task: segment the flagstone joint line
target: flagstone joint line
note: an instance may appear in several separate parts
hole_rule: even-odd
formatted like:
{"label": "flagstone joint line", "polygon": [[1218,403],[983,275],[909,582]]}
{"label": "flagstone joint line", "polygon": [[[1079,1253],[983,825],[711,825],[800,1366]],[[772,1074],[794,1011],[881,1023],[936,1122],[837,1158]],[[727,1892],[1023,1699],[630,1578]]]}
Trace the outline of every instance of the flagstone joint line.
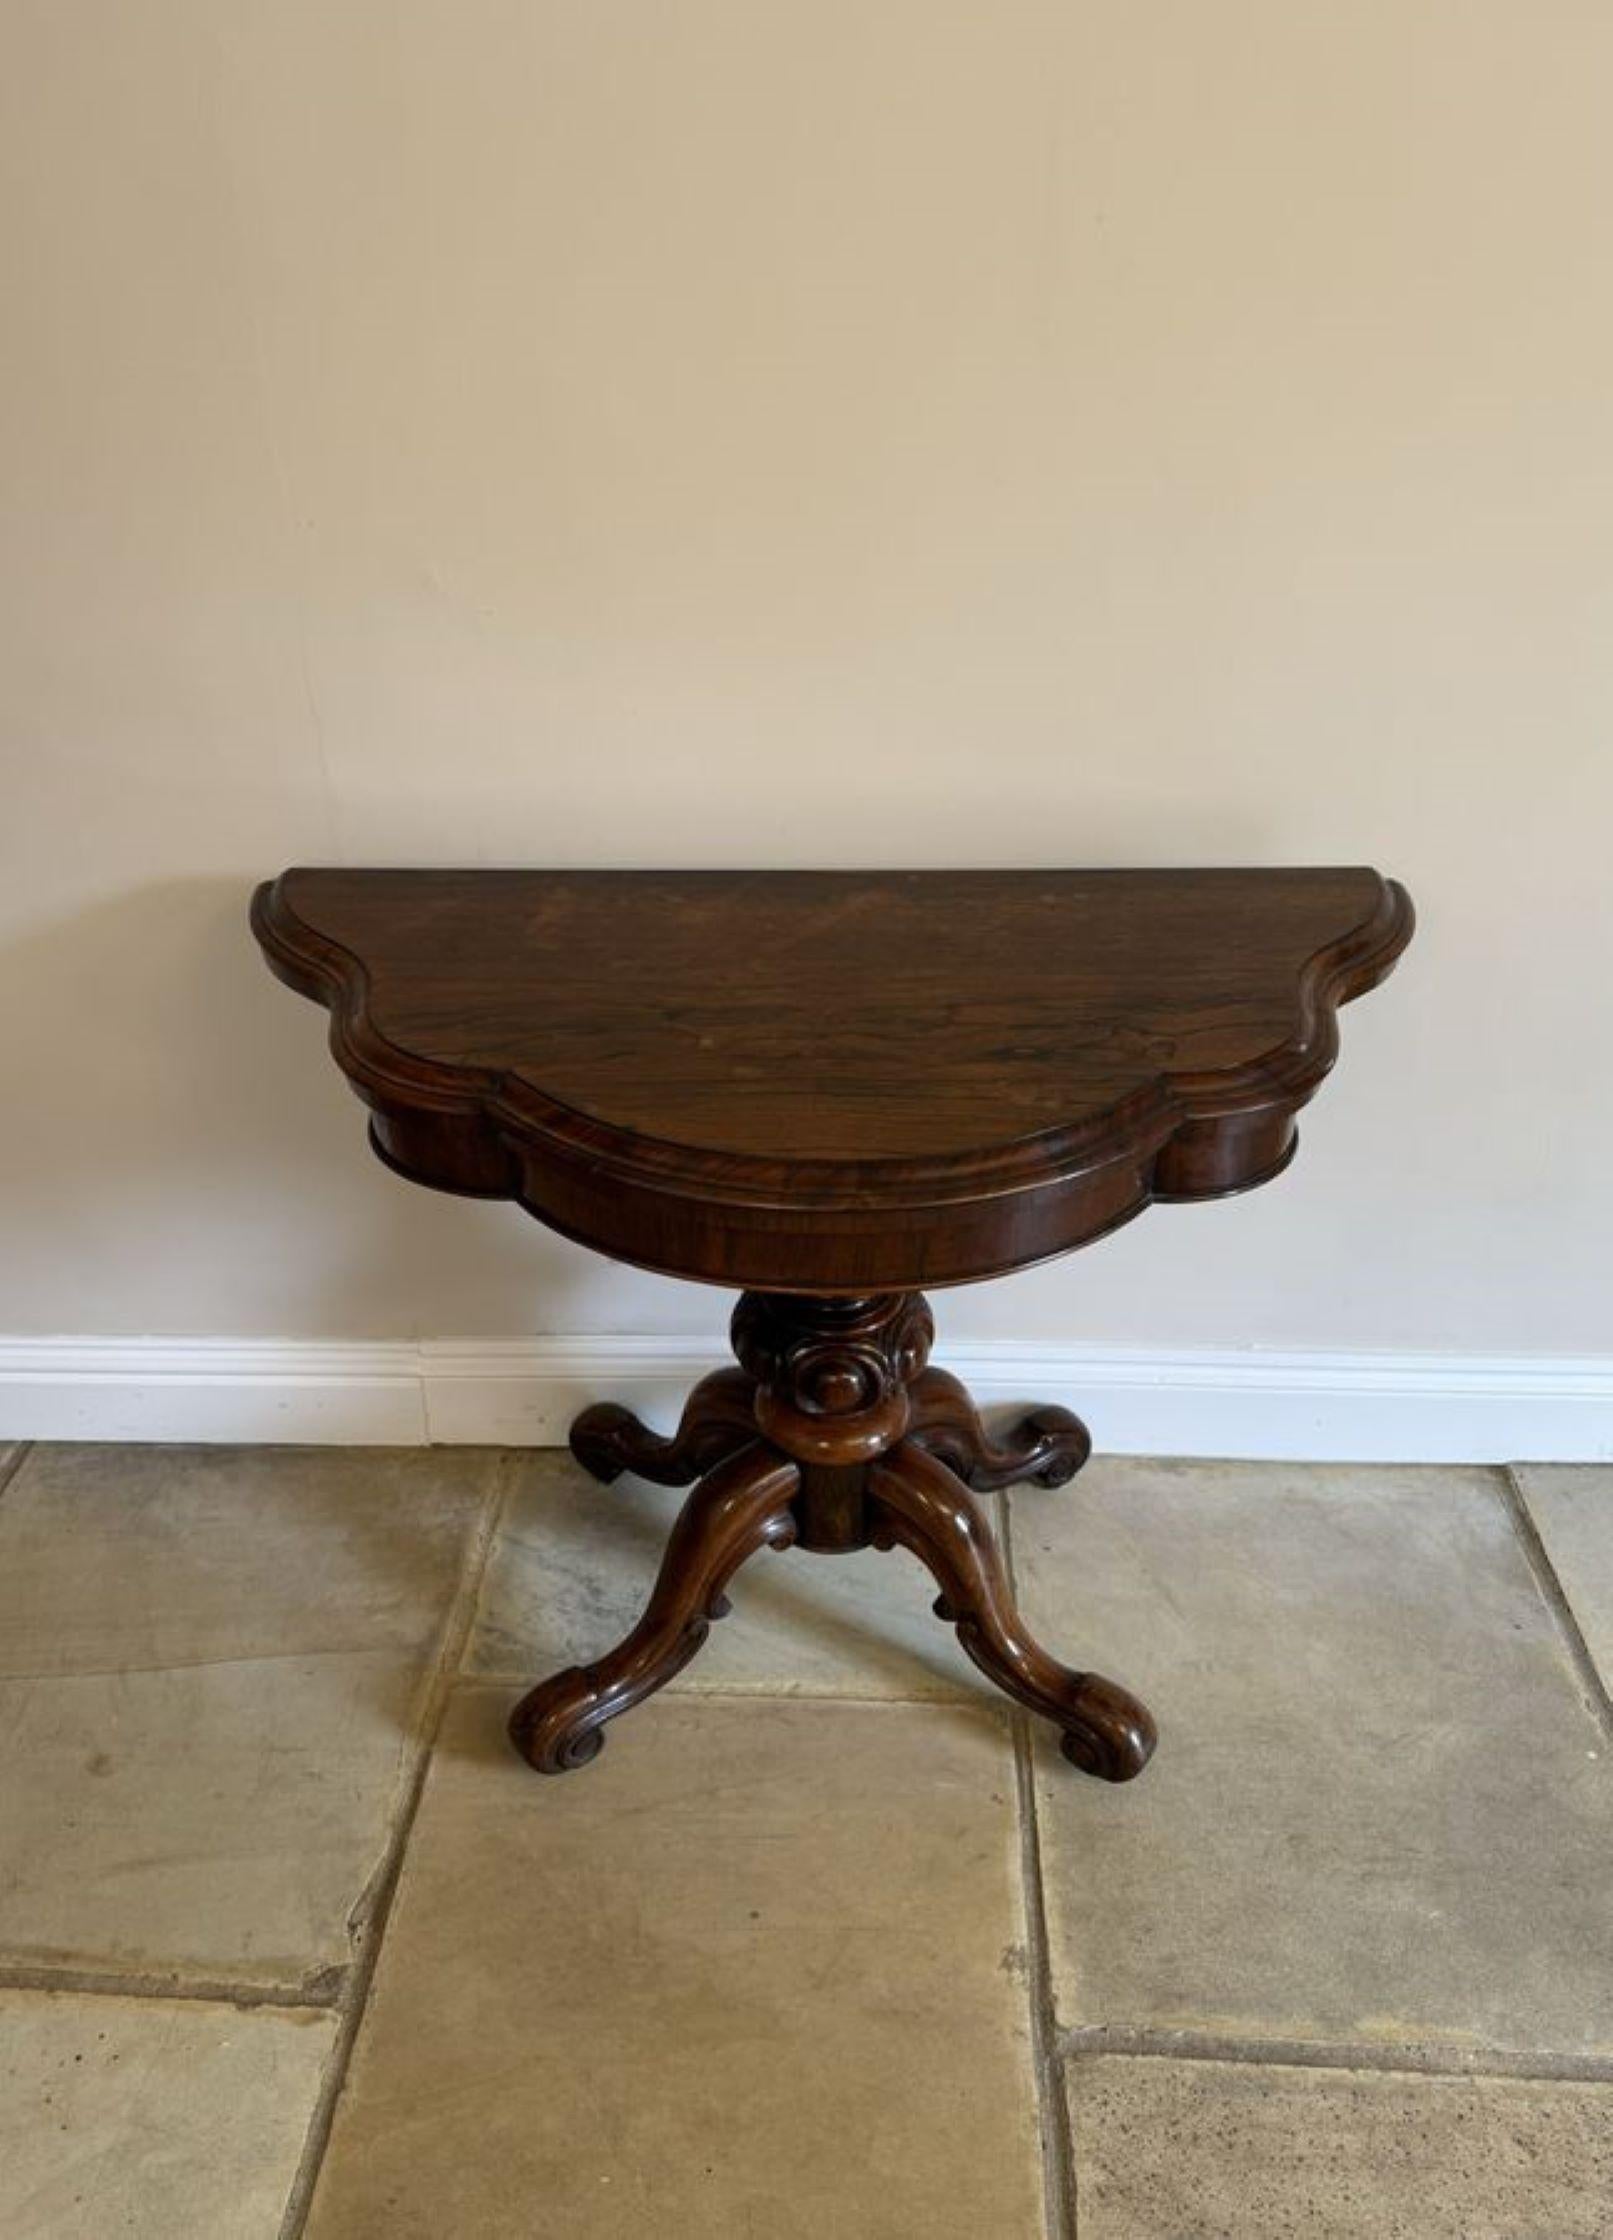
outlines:
{"label": "flagstone joint line", "polygon": [[1538,1589],[1557,1626],[1589,1706],[1607,1740],[1613,1743],[1613,1702],[1528,1503],[1526,1492],[1515,1470],[1509,1466],[1500,1473],[1503,1500]]}
{"label": "flagstone joint line", "polygon": [[272,2009],[291,2012],[329,2011],[340,2005],[349,1970],[344,1966],[323,1967],[299,1982],[263,1983],[166,1971],[126,1971],[37,1962],[0,1962],[0,1991],[230,2005],[238,2009]]}
{"label": "flagstone joint line", "polygon": [[1525,2082],[1613,2085],[1613,2055],[1562,2053],[1410,2040],[1388,2043],[1229,2036],[1210,2032],[1107,2025],[1077,2026],[1062,2033],[1059,2050],[1065,2061],[1074,2063],[1105,2056],[1373,2072],[1394,2075],[1452,2078],[1494,2078]]}
{"label": "flagstone joint line", "polygon": [[288,2198],[278,2240],[302,2240],[381,1952],[386,1929],[435,1748],[479,1606],[482,1581],[522,1457],[506,1455],[471,1533],[420,1711],[413,1746],[388,1841],[379,1864],[348,1919],[356,1945],[337,2037],[305,2136],[303,2152]]}

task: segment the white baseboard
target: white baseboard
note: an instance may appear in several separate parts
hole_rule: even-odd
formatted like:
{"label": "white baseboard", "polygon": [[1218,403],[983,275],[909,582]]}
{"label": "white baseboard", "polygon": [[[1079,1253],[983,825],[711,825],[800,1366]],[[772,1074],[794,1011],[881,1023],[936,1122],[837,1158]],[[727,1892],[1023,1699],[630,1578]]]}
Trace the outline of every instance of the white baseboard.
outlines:
{"label": "white baseboard", "polygon": [[[619,1399],[658,1423],[670,1423],[691,1381],[726,1357],[724,1341],[598,1336],[500,1341],[367,1342],[200,1339],[0,1338],[0,1439],[419,1444],[561,1444],[571,1417],[592,1399]],[[1156,1352],[996,1341],[946,1346],[940,1356],[985,1403],[1059,1401],[1082,1414],[1100,1451],[1223,1457],[1443,1462],[1613,1459],[1613,1358],[1185,1350]]]}

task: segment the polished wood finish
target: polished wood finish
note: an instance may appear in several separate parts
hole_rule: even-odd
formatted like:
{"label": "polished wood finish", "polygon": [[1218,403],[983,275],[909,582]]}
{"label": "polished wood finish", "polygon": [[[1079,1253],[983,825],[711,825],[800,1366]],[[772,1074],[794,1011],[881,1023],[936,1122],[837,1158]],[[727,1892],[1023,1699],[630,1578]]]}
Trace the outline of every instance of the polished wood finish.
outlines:
{"label": "polished wood finish", "polygon": [[387,871],[290,870],[254,898],[254,928],[275,971],[331,1008],[333,1052],[370,1111],[376,1151],[408,1177],[445,1189],[516,1199],[553,1226],[619,1259],[739,1288],[843,1294],[938,1285],[989,1276],[1076,1248],[1159,1200],[1218,1196],[1268,1179],[1293,1155],[1295,1115],[1334,1062],[1337,1006],[1382,979],[1411,933],[1406,894],[1371,870],[808,873]]}
{"label": "polished wood finish", "polygon": [[[1147,1710],[1115,1682],[1061,1665],[1031,1637],[1019,1615],[987,1520],[963,1482],[964,1469],[1001,1484],[1042,1472],[1067,1478],[1085,1457],[1085,1433],[1064,1411],[1044,1411],[1057,1421],[1000,1449],[988,1439],[961,1385],[926,1369],[933,1324],[926,1300],[914,1293],[851,1299],[745,1294],[734,1313],[732,1335],[751,1402],[751,1438],[717,1459],[680,1514],[645,1616],[624,1643],[593,1667],[568,1669],[531,1690],[513,1712],[509,1729],[518,1749],[541,1772],[568,1770],[597,1754],[604,1724],[663,1685],[686,1663],[727,1605],[723,1589],[749,1554],[792,1544],[822,1552],[904,1546],[929,1569],[941,1592],[936,1607],[980,1669],[1016,1699],[1056,1724],[1070,1762],[1113,1782],[1134,1777],[1154,1749],[1155,1727]],[[630,1454],[664,1477],[685,1467],[702,1438],[731,1441],[739,1429],[735,1372],[721,1372],[698,1388],[673,1441],[656,1441],[621,1411],[588,1411],[573,1433],[573,1450],[596,1475],[613,1477]],[[926,1419],[937,1447],[923,1444]]]}
{"label": "polished wood finish", "polygon": [[605,1724],[666,1683],[700,1647],[712,1621],[726,1614],[725,1584],[742,1563],[764,1546],[786,1547],[797,1534],[792,1502],[801,1476],[793,1462],[754,1443],[716,1466],[689,1497],[675,1525],[645,1614],[624,1641],[594,1666],[564,1670],[529,1693],[510,1716],[511,1738],[534,1769],[551,1774],[584,1764],[599,1752]]}
{"label": "polished wood finish", "polygon": [[998,1440],[992,1437],[962,1382],[948,1372],[931,1366],[918,1379],[910,1394],[913,1414],[909,1438],[946,1462],[976,1490],[993,1490],[1028,1481],[1050,1488],[1065,1484],[1088,1458],[1092,1446],[1086,1426],[1069,1409],[1047,1405],[1022,1414]]}
{"label": "polished wood finish", "polygon": [[955,1625],[961,1645],[986,1676],[1023,1704],[1058,1724],[1064,1756],[1083,1770],[1115,1783],[1131,1779],[1149,1762],[1158,1736],[1150,1712],[1121,1686],[1096,1674],[1074,1671],[1058,1662],[1032,1638],[1019,1615],[991,1530],[973,1498],[939,1461],[909,1440],[873,1467],[869,1491],[875,1518],[873,1541],[878,1547],[905,1546],[928,1566],[941,1590],[937,1613]]}
{"label": "polished wood finish", "polygon": [[1064,1483],[1088,1457],[1087,1430],[1067,1409],[1037,1408],[994,1435],[957,1379],[928,1363],[934,1324],[920,1288],[976,1279],[1075,1249],[1158,1201],[1221,1196],[1275,1176],[1295,1151],[1295,1116],[1336,1058],[1336,1008],[1384,978],[1413,931],[1405,890],[1368,869],[1275,871],[762,873],[291,870],[255,894],[252,923],[273,970],[330,1009],[333,1054],[370,1110],[373,1147],[399,1173],[447,1190],[514,1199],[552,1226],[624,1261],[742,1289],[732,1328],[736,1364],[701,1381],[669,1438],[612,1405],[586,1409],[570,1434],[577,1460],[606,1483],[624,1471],[691,1487],[642,1620],[609,1656],[538,1685],[511,1716],[515,1745],[539,1771],[562,1772],[597,1753],[606,1723],[662,1686],[698,1649],[739,1566],[766,1548],[906,1547],[928,1567],[966,1652],[1011,1697],[1056,1724],[1070,1761],[1113,1782],[1135,1776],[1155,1746],[1150,1714],[1117,1683],[1060,1664],[1026,1632],[977,1490]]}
{"label": "polished wood finish", "polygon": [[697,1385],[687,1399],[678,1427],[669,1439],[647,1429],[626,1409],[606,1402],[585,1410],[570,1427],[569,1445],[575,1458],[600,1481],[608,1484],[625,1471],[667,1486],[688,1485],[757,1437],[754,1378],[740,1368],[728,1368],[710,1374]]}

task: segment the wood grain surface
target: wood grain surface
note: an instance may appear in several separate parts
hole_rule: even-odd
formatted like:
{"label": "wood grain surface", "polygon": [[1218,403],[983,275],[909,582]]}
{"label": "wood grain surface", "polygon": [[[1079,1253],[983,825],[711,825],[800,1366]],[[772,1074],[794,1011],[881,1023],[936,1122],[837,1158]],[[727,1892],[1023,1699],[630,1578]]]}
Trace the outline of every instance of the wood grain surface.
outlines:
{"label": "wood grain surface", "polygon": [[438,1187],[517,1199],[550,1224],[622,1260],[729,1285],[832,1293],[969,1281],[1074,1248],[1159,1199],[1209,1197],[1264,1181],[1292,1155],[1295,1117],[1337,1055],[1336,1007],[1383,979],[1413,930],[1406,892],[1368,868],[1283,870],[760,872],[292,869],[254,897],[253,926],[275,971],[331,1009],[334,1055],[372,1111],[375,1148],[405,1175]]}

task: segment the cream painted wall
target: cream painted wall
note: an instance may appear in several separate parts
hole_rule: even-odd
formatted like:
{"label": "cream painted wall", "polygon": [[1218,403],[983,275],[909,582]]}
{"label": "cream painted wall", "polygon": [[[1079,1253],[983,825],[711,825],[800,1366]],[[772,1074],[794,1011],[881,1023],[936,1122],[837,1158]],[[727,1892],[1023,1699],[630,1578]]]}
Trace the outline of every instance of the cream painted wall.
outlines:
{"label": "cream painted wall", "polygon": [[371,1162],[313,1013],[260,970],[242,918],[251,879],[290,860],[630,863],[1376,861],[1412,884],[1424,928],[1392,985],[1346,1017],[1346,1057],[1284,1182],[1237,1204],[1156,1213],[1088,1256],[947,1301],[953,1335],[1593,1353],[1609,1350],[1613,705],[1613,11],[1585,0],[1160,0],[1145,9],[1073,0],[640,0],[9,0],[0,93],[5,831],[0,967],[0,1331],[382,1335],[717,1329],[719,1296],[609,1268],[514,1215],[402,1187]]}

